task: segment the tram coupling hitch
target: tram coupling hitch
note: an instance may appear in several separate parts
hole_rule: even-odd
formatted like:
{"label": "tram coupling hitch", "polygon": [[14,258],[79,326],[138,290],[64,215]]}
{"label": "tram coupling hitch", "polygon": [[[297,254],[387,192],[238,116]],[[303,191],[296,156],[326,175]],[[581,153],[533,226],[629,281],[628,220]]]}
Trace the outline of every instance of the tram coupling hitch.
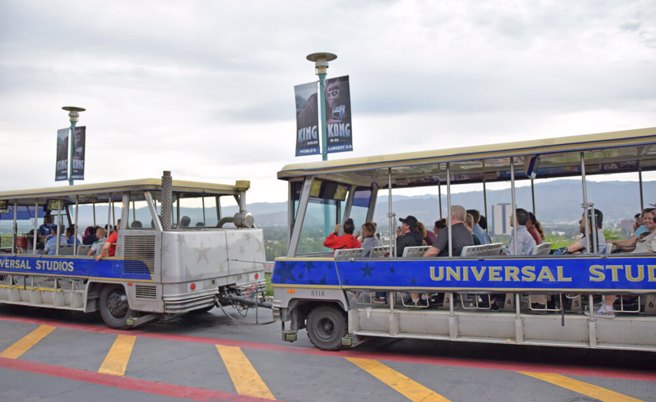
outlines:
{"label": "tram coupling hitch", "polygon": [[238,303],[244,305],[253,306],[257,305],[257,306],[265,308],[272,309],[272,302],[268,301],[264,301],[257,299],[253,299],[240,296],[233,294],[227,294],[223,296],[232,303]]}

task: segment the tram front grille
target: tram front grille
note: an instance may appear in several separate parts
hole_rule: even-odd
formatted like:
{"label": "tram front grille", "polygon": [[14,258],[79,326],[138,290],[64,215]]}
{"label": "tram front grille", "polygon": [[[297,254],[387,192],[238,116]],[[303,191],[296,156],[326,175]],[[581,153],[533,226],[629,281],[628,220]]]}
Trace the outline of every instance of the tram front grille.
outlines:
{"label": "tram front grille", "polygon": [[156,299],[157,297],[157,289],[155,286],[143,285],[137,285],[135,286],[136,298],[145,299]]}
{"label": "tram front grille", "polygon": [[[126,235],[124,239],[124,258],[126,261],[124,265],[124,273],[148,273],[153,274],[155,265],[155,251],[156,235]],[[144,266],[138,263],[131,263],[131,261],[138,262],[136,261],[143,262]]]}

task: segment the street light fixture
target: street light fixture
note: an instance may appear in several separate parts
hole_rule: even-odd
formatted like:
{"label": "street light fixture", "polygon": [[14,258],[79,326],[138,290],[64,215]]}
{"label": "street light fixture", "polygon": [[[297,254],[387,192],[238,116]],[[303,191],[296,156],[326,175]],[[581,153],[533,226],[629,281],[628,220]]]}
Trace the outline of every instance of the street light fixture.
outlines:
{"label": "street light fixture", "polygon": [[73,165],[73,154],[75,127],[77,122],[79,118],[79,113],[85,111],[86,109],[80,107],[70,106],[63,106],[62,109],[69,112],[68,116],[71,124],[68,145],[68,177],[69,185],[74,185],[74,180],[70,177],[72,177]]}
{"label": "street light fixture", "polygon": [[315,63],[315,72],[319,77],[319,107],[321,118],[321,122],[322,160],[327,160],[327,129],[325,103],[325,79],[328,67],[329,67],[329,62],[336,59],[337,55],[325,52],[311,53],[306,57],[306,59]]}

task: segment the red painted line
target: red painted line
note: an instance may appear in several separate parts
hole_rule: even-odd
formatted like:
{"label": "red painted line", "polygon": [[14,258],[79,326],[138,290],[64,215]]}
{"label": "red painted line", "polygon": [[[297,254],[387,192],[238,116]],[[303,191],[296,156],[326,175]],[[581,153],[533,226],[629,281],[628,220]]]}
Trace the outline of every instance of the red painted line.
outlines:
{"label": "red painted line", "polygon": [[207,389],[191,387],[154,381],[108,375],[104,374],[23,360],[0,358],[0,367],[5,368],[77,381],[150,394],[189,399],[197,401],[214,401],[218,400],[233,401],[263,401],[268,399],[250,397]]}
{"label": "red painted line", "polygon": [[355,350],[345,350],[334,352],[323,351],[313,348],[297,347],[264,343],[214,338],[154,333],[138,330],[119,331],[104,327],[81,324],[66,323],[45,319],[36,319],[14,316],[6,317],[0,316],[0,321],[9,321],[27,323],[38,325],[47,324],[62,328],[91,332],[114,334],[129,334],[145,338],[193,343],[218,344],[267,351],[304,355],[327,356],[340,358],[347,357],[365,358],[403,363],[436,365],[480,369],[486,369],[510,371],[527,371],[556,373],[566,375],[573,375],[631,380],[650,381],[656,381],[656,373],[649,373],[634,371],[599,368],[588,368],[577,366],[553,365],[530,363],[493,362],[478,360],[425,356],[409,356],[394,354],[359,352]]}

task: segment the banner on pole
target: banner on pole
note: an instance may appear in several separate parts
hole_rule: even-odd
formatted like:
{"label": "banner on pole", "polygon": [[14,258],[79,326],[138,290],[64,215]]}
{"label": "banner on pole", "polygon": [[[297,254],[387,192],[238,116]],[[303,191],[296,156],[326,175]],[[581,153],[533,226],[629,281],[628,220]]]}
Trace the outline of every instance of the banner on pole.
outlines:
{"label": "banner on pole", "polygon": [[63,129],[57,129],[57,143],[56,166],[55,181],[60,181],[68,179],[68,135],[69,131],[68,127]]}
{"label": "banner on pole", "polygon": [[85,149],[86,127],[82,126],[83,127],[75,127],[75,134],[73,138],[73,155],[72,159],[73,163],[72,170],[71,179],[80,180],[84,180],[85,160]]}
{"label": "banner on pole", "polygon": [[352,139],[351,113],[349,79],[349,76],[343,76],[326,80],[325,103],[327,130],[327,153],[345,152],[353,150]]}
{"label": "banner on pole", "polygon": [[294,89],[295,93],[297,132],[296,143],[296,156],[300,156],[311,155],[320,153],[320,141],[318,124],[318,120],[317,81],[295,86]]}

